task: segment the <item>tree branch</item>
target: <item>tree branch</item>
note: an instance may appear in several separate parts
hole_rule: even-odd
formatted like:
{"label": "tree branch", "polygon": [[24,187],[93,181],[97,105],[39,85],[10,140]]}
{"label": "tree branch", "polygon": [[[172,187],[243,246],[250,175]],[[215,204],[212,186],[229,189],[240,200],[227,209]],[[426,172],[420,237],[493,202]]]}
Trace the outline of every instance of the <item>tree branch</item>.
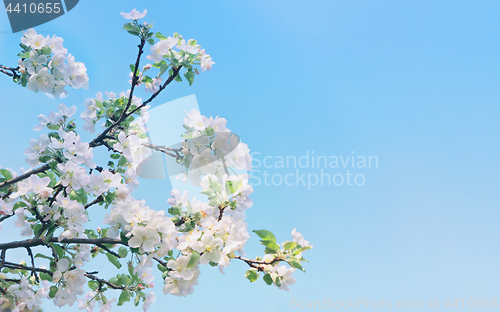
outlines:
{"label": "tree branch", "polygon": [[242,260],[243,261],[249,265],[250,267],[255,268],[259,271],[264,271],[264,266],[272,264],[273,262],[280,261],[285,261],[284,259],[278,258],[273,259],[271,262],[267,262],[262,260],[256,260],[244,258],[240,256],[234,256],[234,259]]}
{"label": "tree branch", "polygon": [[[143,145],[149,148],[166,154],[177,159],[181,159],[182,157],[179,152],[182,150],[181,148],[177,149],[171,148],[169,147],[156,145],[147,143],[143,143]],[[173,151],[175,154],[175,155],[172,153]]]}
{"label": "tree branch", "polygon": [[126,287],[124,286],[119,286],[112,283],[104,279],[99,278],[94,275],[89,273],[85,273],[84,275],[88,278],[96,281],[99,282],[100,285],[105,284],[110,287],[114,289],[126,289]]}
{"label": "tree branch", "polygon": [[85,210],[89,208],[91,206],[98,203],[103,200],[103,196],[101,195],[99,195],[95,200],[85,205],[84,206]]}
{"label": "tree branch", "polygon": [[16,214],[11,214],[13,215],[8,215],[0,218],[0,223],[9,218],[14,216]]}
{"label": "tree branch", "polygon": [[9,262],[5,262],[4,265],[4,267],[8,268],[24,270],[28,270],[34,272],[48,273],[51,277],[54,274],[50,271],[45,269],[33,267],[30,267],[22,265]]}
{"label": "tree branch", "polygon": [[117,253],[111,250],[102,244],[99,243],[95,245],[103,249],[114,256],[118,258],[121,258],[121,256]]}
{"label": "tree branch", "polygon": [[0,184],[0,188],[11,185],[18,182],[28,178],[32,175],[35,174],[44,172],[50,169],[51,168],[49,164],[45,164],[45,165],[27,172],[22,175],[19,176],[10,180],[5,181],[1,183]]}
{"label": "tree branch", "polygon": [[137,83],[138,77],[137,73],[138,73],[141,55],[143,54],[143,50],[146,40],[141,38],[141,42],[139,46],[139,50],[136,61],[135,66],[134,73],[131,85],[131,91],[130,89],[129,99],[126,106],[124,110],[120,116],[117,121],[107,128],[97,137],[89,144],[90,147],[94,147],[99,145],[103,143],[108,134],[113,128],[117,126],[128,117],[127,111],[130,107],[132,102],[134,89]]}
{"label": "tree branch", "polygon": [[[26,247],[26,249],[31,260],[32,266],[33,267],[35,267],[34,258],[32,251],[30,247]],[[32,276],[35,276],[36,282],[39,282],[39,279],[37,273],[36,275],[36,271],[32,271]]]}
{"label": "tree branch", "polygon": [[[21,76],[16,72],[19,70],[19,67],[14,68],[10,67],[5,67],[7,66],[0,65],[0,72],[1,72],[9,76],[10,77],[17,78]],[[6,71],[11,71],[10,73]]]}
{"label": "tree branch", "polygon": [[[127,246],[127,244],[120,239],[106,238],[92,239],[82,238],[78,238],[64,239],[59,242],[58,237],[52,237],[49,242],[61,243],[76,244],[87,244],[91,245],[106,244],[119,244]],[[35,238],[34,239],[30,239],[19,241],[15,241],[7,243],[0,244],[0,250],[5,250],[10,249],[31,247],[40,246],[47,246],[43,239]]]}
{"label": "tree branch", "polygon": [[173,70],[173,75],[168,78],[165,82],[159,89],[158,91],[151,96],[148,100],[144,102],[139,106],[126,115],[128,116],[127,117],[131,115],[148,104],[162,91],[166,88],[166,86],[170,84],[175,78],[178,74],[180,70],[182,67],[182,65],[177,68],[172,68]]}

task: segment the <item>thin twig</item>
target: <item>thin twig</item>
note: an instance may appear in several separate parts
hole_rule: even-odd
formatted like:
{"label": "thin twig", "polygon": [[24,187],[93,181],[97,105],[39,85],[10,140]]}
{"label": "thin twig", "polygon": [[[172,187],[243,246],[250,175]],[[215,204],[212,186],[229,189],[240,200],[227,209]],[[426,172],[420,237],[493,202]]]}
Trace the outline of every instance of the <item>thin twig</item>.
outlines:
{"label": "thin twig", "polygon": [[[31,260],[32,266],[33,267],[35,267],[34,258],[32,251],[30,247],[26,247],[26,249]],[[32,276],[35,276],[36,281],[38,284],[39,280],[38,275],[37,276],[36,271],[32,271]]]}
{"label": "thin twig", "polygon": [[131,88],[128,101],[126,106],[124,110],[120,116],[117,121],[115,121],[112,125],[107,128],[97,137],[88,145],[91,147],[95,147],[104,143],[104,139],[106,138],[108,133],[122,122],[128,117],[127,111],[130,107],[133,99],[133,95],[135,86],[137,84],[138,76],[137,74],[139,69],[140,60],[143,50],[145,43],[145,39],[141,39],[140,45],[138,45],[139,49],[135,65],[134,73],[133,78],[131,84]]}
{"label": "thin twig", "polygon": [[[181,148],[177,149],[171,148],[169,147],[156,145],[147,143],[145,143],[141,144],[149,148],[166,154],[177,159],[181,159],[183,158],[180,154],[180,153],[182,149]],[[175,154],[175,155],[173,154],[174,152]]]}
{"label": "thin twig", "polygon": [[99,278],[94,275],[89,273],[85,273],[84,275],[88,278],[94,280],[98,282],[102,285],[103,284],[107,285],[112,288],[115,289],[126,289],[126,287],[124,286],[119,286],[112,283],[104,279]]}
{"label": "thin twig", "polygon": [[121,256],[115,252],[111,250],[107,247],[102,244],[95,244],[99,247],[103,249],[114,256],[118,258],[121,258]]}
{"label": "thin twig", "polygon": [[54,274],[50,271],[45,269],[33,267],[30,267],[22,265],[9,262],[5,262],[4,267],[8,268],[24,270],[33,271],[44,273],[46,273],[51,276]]}
{"label": "thin twig", "polygon": [[144,102],[139,106],[126,115],[128,116],[126,117],[130,116],[137,111],[141,109],[151,102],[155,97],[173,81],[178,74],[182,66],[177,67],[179,68],[172,68],[173,70],[173,75],[168,78],[163,85],[159,88],[157,92],[152,95],[148,100]]}

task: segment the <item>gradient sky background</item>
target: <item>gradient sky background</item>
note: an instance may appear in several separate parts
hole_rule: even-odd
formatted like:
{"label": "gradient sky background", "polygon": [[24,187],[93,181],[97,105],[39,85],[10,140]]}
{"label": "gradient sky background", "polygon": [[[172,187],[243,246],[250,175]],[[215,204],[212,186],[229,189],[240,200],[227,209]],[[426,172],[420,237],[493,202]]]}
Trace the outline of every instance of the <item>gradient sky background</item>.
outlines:
{"label": "gradient sky background", "polygon": [[[185,82],[172,84],[156,101],[157,105],[195,93],[203,114],[225,117],[231,130],[240,135],[261,162],[265,156],[303,156],[308,152],[317,156],[378,156],[378,168],[350,169],[350,173],[363,173],[367,182],[362,186],[276,186],[254,185],[254,206],[247,212],[249,229],[269,229],[282,241],[290,239],[290,232],[295,226],[315,247],[304,255],[310,262],[305,265],[307,273],[295,272],[297,282],[289,293],[266,286],[262,279],[252,284],[244,278],[245,264],[234,261],[223,276],[214,268],[204,267],[194,294],[185,298],[162,295],[160,278],[156,279],[157,301],[151,311],[170,309],[226,311],[231,307],[240,311],[285,311],[290,309],[290,300],[346,300],[360,298],[376,301],[423,301],[439,299],[440,311],[446,298],[500,298],[499,190],[500,80],[500,3],[496,1],[253,1],[191,1],[187,3],[166,1],[82,1],[69,13],[36,29],[46,35],[57,34],[65,39],[65,47],[87,66],[90,79],[90,90],[72,90],[63,102],[83,110],[83,100],[99,91],[121,92],[128,89],[129,64],[135,61],[137,40],[121,28],[125,21],[118,13],[136,8],[149,10],[144,21],[153,22],[155,30],[167,35],[178,32],[187,38],[196,38],[216,63],[211,71],[198,75],[192,88]],[[4,75],[0,87],[2,97],[0,165],[17,169],[25,165],[23,152],[30,138],[39,136],[31,130],[39,113],[47,114],[61,102],[16,86]],[[6,13],[0,13],[0,64],[13,66],[17,64],[19,33],[11,34]],[[166,209],[170,185],[168,181],[144,180],[135,195],[145,197],[152,208]],[[254,257],[264,252],[253,233],[246,247],[247,256]],[[253,174],[296,174],[296,168],[261,168]],[[12,240],[13,226],[1,225],[0,241]],[[86,269],[108,276],[107,268],[93,261]],[[320,174],[320,168],[303,168],[299,174]],[[327,174],[345,174],[348,168],[326,169]],[[132,304],[127,304],[119,311],[135,311]],[[24,253],[17,253],[16,260],[25,259]]]}

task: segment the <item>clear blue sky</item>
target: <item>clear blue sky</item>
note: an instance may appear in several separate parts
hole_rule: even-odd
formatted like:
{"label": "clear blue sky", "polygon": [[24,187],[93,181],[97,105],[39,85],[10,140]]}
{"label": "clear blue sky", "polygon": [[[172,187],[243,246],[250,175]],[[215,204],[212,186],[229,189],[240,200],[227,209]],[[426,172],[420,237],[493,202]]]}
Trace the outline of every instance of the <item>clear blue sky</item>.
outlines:
{"label": "clear blue sky", "polygon": [[[130,63],[134,62],[137,42],[121,28],[125,21],[118,12],[148,8],[147,21],[154,23],[154,30],[171,35],[174,31],[195,39],[214,57],[213,71],[198,75],[193,86],[176,83],[158,97],[157,105],[195,93],[203,114],[226,117],[229,128],[241,136],[261,161],[266,156],[302,156],[313,151],[315,156],[378,156],[378,168],[325,168],[327,174],[363,174],[366,180],[363,186],[275,186],[255,185],[254,205],[248,212],[249,229],[271,229],[281,241],[289,239],[291,230],[296,226],[315,247],[305,255],[307,273],[295,272],[297,282],[289,293],[268,287],[260,280],[252,284],[244,278],[245,264],[235,262],[222,276],[216,268],[204,267],[194,295],[184,298],[163,295],[159,286],[156,291],[158,299],[152,311],[162,311],[167,307],[221,311],[221,305],[231,306],[240,311],[288,311],[292,300],[345,300],[363,298],[373,301],[427,301],[439,298],[440,310],[446,298],[500,298],[500,227],[499,166],[500,70],[500,2],[492,1],[252,1],[191,1],[187,4],[170,1],[114,1],[82,1],[68,14],[36,29],[40,32],[62,36],[69,51],[88,66],[90,90],[72,90],[64,103],[83,109],[83,100],[99,91],[126,91]],[[51,112],[59,102],[13,85],[7,77],[0,77],[2,100],[0,165],[14,168],[25,166],[23,152],[34,133],[30,129],[37,124],[36,114]],[[0,13],[0,64],[16,65],[20,33],[10,34],[6,13]],[[169,183],[164,181],[141,181],[143,187],[135,195],[146,197],[152,207],[165,210]],[[252,257],[263,253],[257,238],[253,233],[245,251]],[[262,168],[258,174],[296,174],[296,168]],[[320,174],[319,168],[299,168],[300,174]],[[7,240],[7,226],[0,233],[1,241]],[[129,304],[119,310],[133,311]]]}

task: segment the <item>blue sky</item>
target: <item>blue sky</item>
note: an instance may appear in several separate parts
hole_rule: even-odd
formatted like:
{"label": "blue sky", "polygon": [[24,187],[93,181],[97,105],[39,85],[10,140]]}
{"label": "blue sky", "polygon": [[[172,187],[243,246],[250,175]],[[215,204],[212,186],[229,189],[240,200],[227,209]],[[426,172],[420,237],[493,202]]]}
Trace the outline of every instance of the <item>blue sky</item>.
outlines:
{"label": "blue sky", "polygon": [[[313,152],[317,156],[377,156],[377,168],[325,168],[324,173],[345,175],[347,171],[365,176],[364,185],[266,186],[254,179],[254,205],[248,212],[249,229],[270,229],[282,241],[290,239],[290,230],[296,227],[315,247],[305,255],[307,273],[295,272],[297,282],[289,293],[267,286],[260,280],[252,284],[243,277],[246,268],[243,263],[233,263],[224,276],[210,267],[204,268],[194,295],[184,298],[162,295],[158,278],[156,312],[166,307],[192,309],[207,305],[206,311],[219,311],[222,304],[243,311],[288,311],[293,297],[300,301],[329,299],[343,301],[364,297],[371,301],[417,301],[440,300],[437,311],[448,310],[443,305],[446,299],[493,298],[500,297],[500,251],[498,222],[500,217],[499,146],[500,21],[498,17],[500,2],[490,1],[255,1],[192,1],[184,7],[173,1],[142,2],[136,1],[82,1],[69,13],[35,29],[47,35],[54,33],[65,38],[65,47],[87,66],[90,79],[90,90],[72,90],[64,103],[83,109],[83,100],[99,91],[127,91],[129,66],[135,59],[137,42],[121,28],[125,21],[118,12],[149,9],[145,20],[154,23],[154,30],[170,36],[174,31],[199,41],[216,63],[211,71],[199,75],[191,88],[185,82],[172,85],[157,98],[156,105],[194,94],[204,115],[226,117],[229,128],[240,136],[261,161],[267,156],[299,157]],[[60,102],[15,86],[7,77],[1,77],[2,111],[0,126],[1,165],[17,169],[25,165],[23,155],[39,113],[48,114]],[[16,65],[20,33],[11,34],[6,14],[0,12],[0,65]],[[152,208],[167,209],[166,199],[170,185],[167,180],[144,180],[136,195],[145,197]],[[297,168],[261,168],[254,170],[254,176],[296,174]],[[257,237],[253,234],[246,248],[248,256],[254,257],[263,253]],[[299,168],[300,174],[321,175],[321,168]],[[4,241],[9,228],[5,225],[0,237]],[[131,306],[124,306],[121,311],[133,310]]]}

